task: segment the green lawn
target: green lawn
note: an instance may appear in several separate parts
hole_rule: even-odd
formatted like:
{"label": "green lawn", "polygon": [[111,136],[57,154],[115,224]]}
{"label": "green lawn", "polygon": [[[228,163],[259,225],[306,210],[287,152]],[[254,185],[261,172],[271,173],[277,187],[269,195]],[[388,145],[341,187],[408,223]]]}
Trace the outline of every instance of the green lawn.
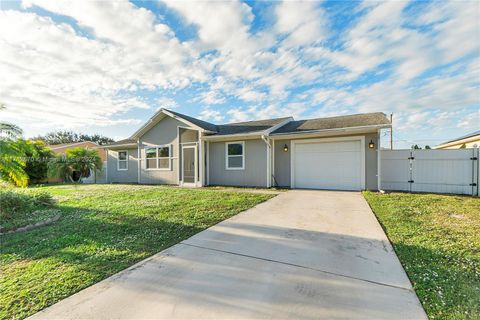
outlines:
{"label": "green lawn", "polygon": [[480,319],[480,198],[464,196],[423,194],[408,194],[400,193],[384,194],[365,192],[364,195],[385,230],[421,301],[430,319]]}
{"label": "green lawn", "polygon": [[40,228],[28,232],[1,236],[0,257],[0,318],[5,319],[26,317],[82,289],[107,277],[204,229],[266,200],[275,195],[268,194],[200,189],[188,189],[160,186],[109,185],[60,186],[42,187],[41,189],[54,195],[58,202],[56,209],[61,211],[62,217],[53,225]]}

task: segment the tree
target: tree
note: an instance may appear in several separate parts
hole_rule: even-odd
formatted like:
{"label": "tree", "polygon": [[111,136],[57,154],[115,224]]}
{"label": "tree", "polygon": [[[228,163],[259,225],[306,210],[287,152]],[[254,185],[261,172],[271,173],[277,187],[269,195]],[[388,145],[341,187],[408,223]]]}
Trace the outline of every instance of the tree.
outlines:
{"label": "tree", "polygon": [[[0,138],[1,136],[5,136],[8,138],[15,138],[21,135],[22,134],[22,130],[17,126],[13,124],[5,122],[0,122]],[[0,110],[2,110],[6,109],[5,105],[1,103],[0,104]]]}
{"label": "tree", "polygon": [[416,144],[412,146],[412,149],[421,149],[421,147]]}
{"label": "tree", "polygon": [[1,138],[0,141],[0,180],[11,183],[15,184],[16,186],[23,187],[27,186],[29,179],[28,175],[25,171],[24,168],[26,164],[25,159],[25,152],[22,145],[10,139]]}
{"label": "tree", "polygon": [[428,144],[427,146],[426,144],[425,149],[431,149],[431,148]]}
{"label": "tree", "polygon": [[26,152],[27,161],[26,162],[25,170],[29,177],[29,183],[39,183],[44,182],[48,175],[48,163],[54,156],[53,151],[47,147],[43,141],[38,140],[36,141],[28,141],[30,148]]}
{"label": "tree", "polygon": [[[0,180],[12,183],[18,186],[23,187],[28,184],[28,176],[24,170],[25,164],[25,144],[18,141],[14,141],[13,139],[21,135],[22,131],[18,126],[4,122],[0,122]],[[0,103],[0,110],[5,109],[4,105]]]}
{"label": "tree", "polygon": [[43,140],[46,144],[50,145],[71,143],[89,141],[91,141],[101,145],[109,143],[114,142],[114,140],[108,137],[97,134],[92,135],[84,134],[79,134],[72,131],[57,131],[53,132],[49,132],[43,136],[39,136],[32,139],[37,140]]}
{"label": "tree", "polygon": [[97,150],[86,148],[75,148],[67,150],[65,155],[60,155],[54,158],[49,164],[49,175],[63,177],[73,182],[74,181],[74,173],[76,172],[79,174],[78,181],[91,175],[91,173],[101,169],[103,164]]}

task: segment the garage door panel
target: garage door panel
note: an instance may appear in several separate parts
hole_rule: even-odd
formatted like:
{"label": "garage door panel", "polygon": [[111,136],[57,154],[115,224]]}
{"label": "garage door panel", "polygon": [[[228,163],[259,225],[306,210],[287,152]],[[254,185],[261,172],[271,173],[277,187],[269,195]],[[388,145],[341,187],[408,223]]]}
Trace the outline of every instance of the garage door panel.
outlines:
{"label": "garage door panel", "polygon": [[362,189],[362,173],[361,144],[358,140],[356,141],[319,142],[311,143],[296,143],[294,153],[294,184],[296,188],[334,189],[341,190],[358,190]]}

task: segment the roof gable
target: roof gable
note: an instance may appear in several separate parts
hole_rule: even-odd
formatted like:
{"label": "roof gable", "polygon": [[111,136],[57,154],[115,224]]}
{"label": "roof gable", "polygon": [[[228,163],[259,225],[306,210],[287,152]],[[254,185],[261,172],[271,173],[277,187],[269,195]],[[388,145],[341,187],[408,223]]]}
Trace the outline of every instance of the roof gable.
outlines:
{"label": "roof gable", "polygon": [[213,133],[216,132],[216,126],[210,123],[188,116],[162,108],[156,113],[139,129],[129,138],[132,139],[138,139],[144,134],[152,128],[163,119],[166,117],[171,117],[175,119],[185,123],[193,127]]}

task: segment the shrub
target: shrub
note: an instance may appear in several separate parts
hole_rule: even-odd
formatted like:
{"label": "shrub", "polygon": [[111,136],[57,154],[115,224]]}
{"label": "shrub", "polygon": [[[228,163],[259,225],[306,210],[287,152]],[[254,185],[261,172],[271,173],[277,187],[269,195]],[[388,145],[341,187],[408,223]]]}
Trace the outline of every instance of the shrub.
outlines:
{"label": "shrub", "polygon": [[25,192],[18,190],[0,190],[0,220],[8,220],[13,218],[15,214],[28,212],[33,211],[37,209],[47,207],[51,207],[55,204],[55,200],[49,193],[42,191]]}

